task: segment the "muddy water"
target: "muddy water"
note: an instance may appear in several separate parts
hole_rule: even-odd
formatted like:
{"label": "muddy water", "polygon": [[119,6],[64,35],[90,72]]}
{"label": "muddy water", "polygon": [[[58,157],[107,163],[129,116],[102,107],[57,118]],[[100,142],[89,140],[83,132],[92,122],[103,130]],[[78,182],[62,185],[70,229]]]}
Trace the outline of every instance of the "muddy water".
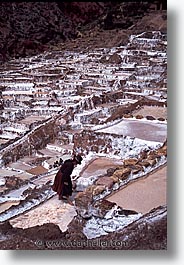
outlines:
{"label": "muddy water", "polygon": [[120,190],[107,198],[109,201],[117,203],[117,204],[125,209],[133,210],[139,212],[143,213],[143,214],[148,212],[153,208],[161,205],[165,205],[166,203],[167,181],[167,174],[166,172],[167,168],[166,166],[162,168],[151,174],[147,177],[142,179],[139,179],[129,184],[125,187]]}
{"label": "muddy water", "polygon": [[95,159],[85,168],[86,169],[82,172],[81,177],[86,177],[86,178],[92,175],[98,176],[99,175],[105,174],[107,170],[108,169],[112,167],[114,168],[118,166],[123,164],[123,160],[116,160],[104,157],[102,157],[100,158]]}
{"label": "muddy water", "polygon": [[37,166],[28,170],[26,170],[27,172],[34,175],[38,175],[43,174],[48,172],[48,170],[42,166]]}

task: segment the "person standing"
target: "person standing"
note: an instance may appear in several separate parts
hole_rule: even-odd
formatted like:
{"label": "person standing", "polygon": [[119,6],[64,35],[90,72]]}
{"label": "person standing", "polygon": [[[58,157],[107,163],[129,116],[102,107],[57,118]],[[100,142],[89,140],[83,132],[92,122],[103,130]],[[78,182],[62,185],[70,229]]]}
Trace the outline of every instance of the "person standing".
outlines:
{"label": "person standing", "polygon": [[71,175],[75,166],[77,166],[77,164],[81,164],[82,160],[82,157],[79,155],[75,155],[73,159],[69,159],[64,161],[64,162],[57,173],[54,180],[54,183],[52,187],[53,191],[57,192],[58,196],[59,196],[59,200],[68,200],[66,201],[70,204],[72,204],[72,203],[69,198],[72,194],[73,190],[72,188],[72,184]]}

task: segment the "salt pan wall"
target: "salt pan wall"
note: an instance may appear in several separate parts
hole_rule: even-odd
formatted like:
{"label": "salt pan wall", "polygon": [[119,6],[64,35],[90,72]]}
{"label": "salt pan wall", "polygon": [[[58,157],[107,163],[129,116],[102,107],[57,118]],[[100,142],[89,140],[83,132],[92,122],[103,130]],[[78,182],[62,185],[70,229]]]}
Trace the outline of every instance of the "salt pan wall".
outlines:
{"label": "salt pan wall", "polygon": [[135,153],[138,154],[144,149],[148,149],[154,146],[157,147],[163,143],[152,142],[126,136],[113,134],[108,134],[100,132],[95,132],[87,130],[83,130],[80,134],[75,134],[74,137],[74,152],[78,152],[83,154],[85,155],[89,153],[89,152],[100,153],[104,153],[110,155],[117,155],[123,158],[127,156],[135,156]]}

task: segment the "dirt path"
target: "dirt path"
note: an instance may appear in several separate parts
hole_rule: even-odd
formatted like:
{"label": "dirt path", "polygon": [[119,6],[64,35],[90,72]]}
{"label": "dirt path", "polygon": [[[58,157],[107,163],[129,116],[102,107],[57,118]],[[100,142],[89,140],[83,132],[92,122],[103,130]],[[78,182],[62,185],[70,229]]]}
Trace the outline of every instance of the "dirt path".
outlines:
{"label": "dirt path", "polygon": [[132,210],[143,213],[143,214],[149,212],[151,209],[161,205],[165,205],[167,202],[166,197],[167,189],[166,184],[167,186],[167,166],[164,167],[151,174],[147,177],[142,179],[139,179],[129,184],[128,185],[112,195],[108,197],[108,201],[115,202],[122,207],[126,209]]}

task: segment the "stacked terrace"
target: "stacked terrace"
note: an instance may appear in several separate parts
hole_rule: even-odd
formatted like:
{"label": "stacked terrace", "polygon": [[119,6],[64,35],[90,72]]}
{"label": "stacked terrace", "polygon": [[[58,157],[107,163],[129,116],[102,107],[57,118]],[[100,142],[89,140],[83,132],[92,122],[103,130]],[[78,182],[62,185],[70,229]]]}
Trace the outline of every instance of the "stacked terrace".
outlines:
{"label": "stacked terrace", "polygon": [[[76,190],[82,192],[97,180],[101,173],[109,167],[118,167],[125,159],[134,158],[141,160],[141,152],[160,149],[167,140],[167,56],[166,52],[167,46],[166,36],[158,32],[150,32],[131,36],[127,45],[110,48],[100,48],[93,50],[77,52],[69,51],[57,51],[45,52],[37,56],[20,59],[16,59],[6,63],[4,67],[0,69],[1,106],[0,111],[1,122],[0,127],[0,183],[1,193],[5,196],[1,202],[1,212],[6,212],[3,221],[24,212],[26,208],[16,211],[16,205],[11,212],[11,206],[20,203],[32,193],[37,194],[34,189],[40,189],[41,198],[34,202],[38,204],[54,195],[50,188],[58,166],[54,167],[54,163],[60,159],[65,159],[69,157],[75,152],[80,152],[85,158],[83,164],[74,171],[73,178],[77,186]],[[166,164],[166,153],[157,155],[145,166],[141,165],[141,170],[136,177],[141,177]],[[87,174],[88,165],[94,161],[100,164],[99,169],[100,174],[96,174],[95,166]],[[113,190],[102,187],[101,191],[105,196]],[[124,182],[113,181],[115,188],[122,186]],[[128,180],[132,180],[132,176],[138,168],[133,173],[129,170]],[[17,188],[16,193],[12,195],[12,188]],[[29,209],[36,205],[32,203]],[[44,187],[41,191],[40,184]]]}

